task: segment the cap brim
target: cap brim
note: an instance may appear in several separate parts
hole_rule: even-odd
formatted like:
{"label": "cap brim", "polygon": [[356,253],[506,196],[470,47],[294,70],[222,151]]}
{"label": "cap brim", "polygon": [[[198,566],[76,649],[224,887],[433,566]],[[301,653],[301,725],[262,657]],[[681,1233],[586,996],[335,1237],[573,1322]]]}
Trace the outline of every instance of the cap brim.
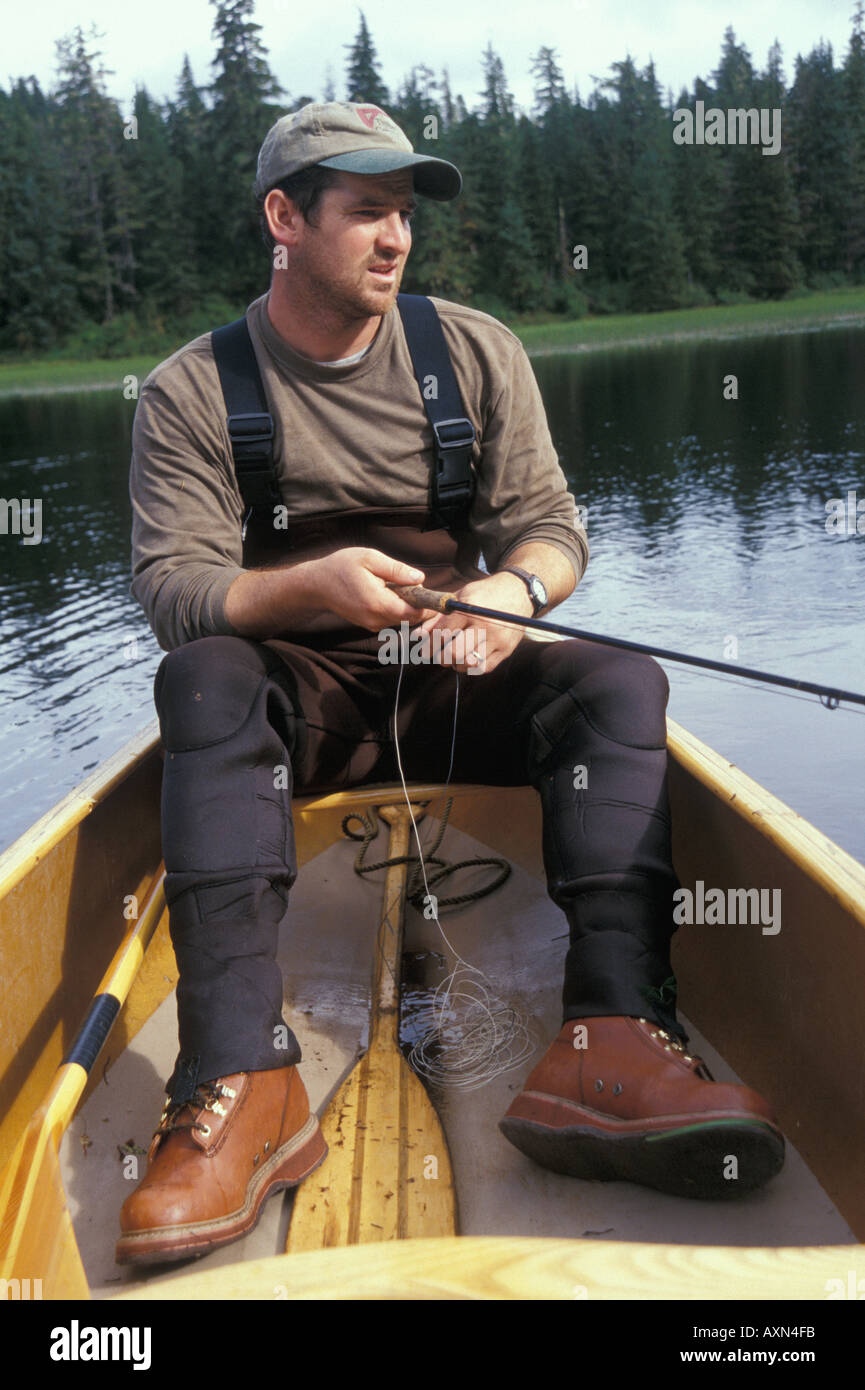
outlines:
{"label": "cap brim", "polygon": [[368,175],[381,174],[411,167],[414,172],[414,188],[420,195],[445,202],[457,197],[461,190],[462,180],[459,170],[452,163],[430,156],[399,152],[383,148],[375,148],[349,152],[319,161],[321,166],[348,172]]}

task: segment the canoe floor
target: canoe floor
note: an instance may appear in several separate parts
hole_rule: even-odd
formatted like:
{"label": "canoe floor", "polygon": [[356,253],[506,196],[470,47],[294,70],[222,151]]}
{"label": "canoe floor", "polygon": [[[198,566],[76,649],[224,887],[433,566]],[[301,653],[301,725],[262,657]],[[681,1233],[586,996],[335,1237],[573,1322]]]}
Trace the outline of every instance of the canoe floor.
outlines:
{"label": "canoe floor", "polygon": [[[498,1131],[497,1124],[534,1061],[529,1060],[474,1092],[448,1091],[435,1096],[449,1141],[457,1186],[460,1235],[588,1238],[599,1241],[747,1247],[857,1245],[856,1237],[789,1141],[785,1169],[766,1189],[737,1201],[697,1202],[665,1196],[628,1184],[585,1183],[546,1172],[513,1149]],[[62,1170],[81,1254],[94,1297],[106,1297],[177,1277],[277,1255],[283,1251],[293,1198],[279,1195],[270,1199],[257,1229],[245,1239],[200,1260],[140,1272],[114,1264],[118,1211],[135,1180],[119,1149],[131,1143],[145,1150],[161,1109],[164,1079],[171,1070],[177,1045],[174,993],[168,996],[121,1054],[100,1078],[69,1128],[61,1152]],[[299,1038],[305,1056],[300,1068],[314,1108],[321,1112],[366,1046],[372,963],[383,872],[361,880],[351,870],[357,845],[339,840],[302,867],[281,929],[279,957],[286,983],[285,1016]],[[441,917],[444,927],[462,957],[485,972],[501,996],[526,1016],[535,1034],[537,1058],[560,1028],[559,1003],[567,924],[538,879],[515,864],[509,881],[494,894]],[[407,909],[405,954],[433,987],[444,975],[438,957],[448,954],[435,923]],[[451,861],[490,853],[488,846],[450,825],[440,853]],[[692,1049],[705,1058],[717,1080],[741,1080],[699,1033],[685,1021]],[[458,888],[443,887],[442,896],[479,885],[487,871],[475,870],[460,876]],[[264,1265],[259,1298],[283,1297]],[[799,1297],[826,1298],[821,1274],[812,1292],[802,1287]],[[431,841],[438,823],[432,815],[423,824],[423,843]]]}

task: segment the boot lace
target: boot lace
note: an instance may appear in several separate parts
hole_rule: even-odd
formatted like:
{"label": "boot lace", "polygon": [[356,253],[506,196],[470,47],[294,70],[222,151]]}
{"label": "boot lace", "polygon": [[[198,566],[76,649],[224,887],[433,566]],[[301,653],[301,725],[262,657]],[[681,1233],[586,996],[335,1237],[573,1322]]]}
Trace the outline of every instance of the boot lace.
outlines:
{"label": "boot lace", "polygon": [[[687,1052],[685,1046],[672,1035],[663,1029],[655,1027],[649,1035],[653,1038],[663,1039],[665,1050],[674,1051],[682,1055],[682,1059],[687,1063],[694,1063],[694,1074],[703,1079],[714,1080],[705,1061],[699,1056]],[[646,1018],[640,1018],[640,1023],[650,1023]]]}
{"label": "boot lace", "polygon": [[[199,1083],[191,1100],[177,1103],[170,1100],[166,1101],[156,1134],[164,1136],[173,1131],[180,1130],[200,1131],[207,1136],[210,1132],[210,1126],[201,1122],[200,1117],[205,1110],[222,1115],[226,1113],[222,1102],[223,1098],[234,1098],[236,1091],[219,1081]],[[184,1111],[189,1111],[192,1118],[184,1121],[180,1118]]]}

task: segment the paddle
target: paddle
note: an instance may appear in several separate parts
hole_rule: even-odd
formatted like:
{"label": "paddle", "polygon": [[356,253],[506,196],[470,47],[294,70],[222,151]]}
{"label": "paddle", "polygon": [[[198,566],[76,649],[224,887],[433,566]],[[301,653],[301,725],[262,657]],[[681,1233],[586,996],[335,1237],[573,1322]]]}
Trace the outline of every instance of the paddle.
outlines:
{"label": "paddle", "polygon": [[576,638],[736,676],[818,695],[827,708],[834,709],[843,701],[865,706],[865,695],[810,682],[763,672],[750,668],[590,632],[559,624],[464,603],[450,594],[428,589],[421,585],[405,586],[395,582],[387,582],[386,586],[394,591],[408,603],[419,609],[428,609],[442,613],[459,612],[511,626],[516,625],[561,636]]}
{"label": "paddle", "polygon": [[[389,866],[384,887],[373,984],[369,1048],[332,1100],[320,1122],[330,1150],[327,1161],[296,1192],[286,1248],[291,1253],[379,1241],[456,1235],[455,1190],[447,1143],[438,1117],[419,1078],[412,1071],[398,1046],[399,988],[405,906],[407,863]],[[390,827],[388,858],[404,860],[408,855],[411,821],[408,805],[377,806],[378,813]],[[415,819],[420,821],[424,810],[413,805]]]}
{"label": "paddle", "polygon": [[[85,1020],[56,1075],[46,1097],[23,1134],[4,1171],[0,1185],[0,1279],[20,1281],[19,1292],[26,1280],[28,1296],[45,1298],[89,1298],[89,1289],[74,1233],[60,1171],[58,1147],[85,1088],[90,1071],[125,1000],[165,908],[163,870],[159,868],[137,919],[131,922],[97,990]],[[33,1281],[39,1281],[39,1293],[33,1293]]]}

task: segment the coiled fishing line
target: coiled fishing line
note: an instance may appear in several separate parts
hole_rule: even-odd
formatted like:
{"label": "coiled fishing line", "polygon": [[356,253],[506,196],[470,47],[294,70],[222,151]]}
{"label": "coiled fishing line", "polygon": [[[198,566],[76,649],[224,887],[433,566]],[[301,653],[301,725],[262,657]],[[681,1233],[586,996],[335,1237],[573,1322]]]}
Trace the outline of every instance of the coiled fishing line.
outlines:
{"label": "coiled fishing line", "polygon": [[[414,1023],[422,1032],[408,1056],[413,1069],[440,1088],[472,1090],[483,1086],[496,1076],[516,1068],[534,1054],[537,1044],[526,1017],[503,1001],[484,972],[464,960],[444,932],[439,919],[436,898],[430,894],[422,845],[404,775],[398,736],[398,710],[403,667],[401,663],[397,682],[393,721],[394,745],[397,765],[414,832],[427,901],[432,908],[432,917],[456,965],[415,1014]],[[453,766],[459,697],[459,672],[455,670],[456,690],[450,763],[445,787],[449,782]]]}

